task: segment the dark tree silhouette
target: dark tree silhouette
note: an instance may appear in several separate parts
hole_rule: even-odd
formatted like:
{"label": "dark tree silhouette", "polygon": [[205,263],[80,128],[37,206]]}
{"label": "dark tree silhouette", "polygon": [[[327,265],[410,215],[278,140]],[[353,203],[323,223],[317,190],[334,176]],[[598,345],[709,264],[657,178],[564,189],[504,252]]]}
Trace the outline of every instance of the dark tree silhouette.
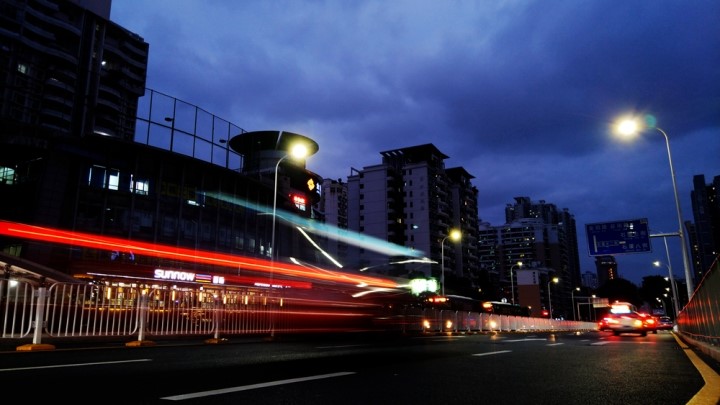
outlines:
{"label": "dark tree silhouette", "polygon": [[621,278],[609,280],[596,290],[596,296],[602,298],[607,298],[609,302],[619,301],[628,302],[638,307],[642,306],[643,300],[637,286],[628,280]]}

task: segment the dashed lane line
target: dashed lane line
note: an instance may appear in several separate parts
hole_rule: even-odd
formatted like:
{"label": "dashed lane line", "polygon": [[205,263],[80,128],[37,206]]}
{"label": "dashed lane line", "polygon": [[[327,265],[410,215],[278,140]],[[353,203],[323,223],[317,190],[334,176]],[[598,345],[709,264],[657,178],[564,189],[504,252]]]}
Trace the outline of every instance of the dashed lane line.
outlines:
{"label": "dashed lane line", "polygon": [[335,373],[296,378],[241,386],[191,393],[165,397],[159,399],[176,401],[213,396],[223,394],[250,390],[288,384],[307,381],[308,381],[345,376],[355,374],[355,372],[339,372]]}
{"label": "dashed lane line", "polygon": [[75,367],[92,366],[99,365],[116,364],[137,362],[141,362],[152,361],[151,359],[138,359],[136,360],[110,361],[102,362],[80,363],[73,364],[51,365],[42,366],[24,367],[1,369],[0,368],[0,372],[15,371],[28,370],[47,369],[56,368]]}

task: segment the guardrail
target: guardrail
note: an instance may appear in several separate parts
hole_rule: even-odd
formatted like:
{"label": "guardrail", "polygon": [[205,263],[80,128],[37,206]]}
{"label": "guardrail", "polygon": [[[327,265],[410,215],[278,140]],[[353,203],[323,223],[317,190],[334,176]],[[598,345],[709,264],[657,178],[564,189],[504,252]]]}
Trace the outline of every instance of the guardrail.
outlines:
{"label": "guardrail", "polygon": [[27,282],[4,279],[0,281],[0,320],[2,328],[0,339],[32,339],[31,343],[18,347],[18,350],[45,350],[55,348],[42,342],[45,337],[59,342],[66,338],[126,337],[129,345],[152,344],[151,338],[203,336],[210,342],[218,342],[229,336],[252,335],[271,335],[275,333],[295,333],[309,331],[380,330],[403,332],[433,333],[443,332],[583,330],[597,329],[595,323],[421,308],[406,308],[388,311],[364,310],[362,306],[354,313],[349,309],[336,310],[329,306],[315,305],[311,308],[295,306],[291,299],[253,294],[247,291],[223,291],[221,296],[211,296],[201,288],[182,290],[160,286],[153,288],[133,286],[122,287],[99,284],[59,283],[46,287],[36,287]]}
{"label": "guardrail", "polygon": [[677,330],[685,340],[716,360],[720,361],[720,256],[719,256],[698,285],[688,303],[678,315],[677,324]]}

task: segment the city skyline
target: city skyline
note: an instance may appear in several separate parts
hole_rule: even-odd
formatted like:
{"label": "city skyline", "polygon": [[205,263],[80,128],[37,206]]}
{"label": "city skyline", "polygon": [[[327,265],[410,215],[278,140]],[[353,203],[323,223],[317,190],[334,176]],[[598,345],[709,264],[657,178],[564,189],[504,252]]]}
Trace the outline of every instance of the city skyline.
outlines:
{"label": "city skyline", "polygon": [[[711,22],[720,6],[708,0],[684,4],[667,1],[643,1],[619,5],[593,1],[580,4],[524,2],[502,3],[456,3],[451,7],[429,2],[363,2],[351,5],[308,2],[268,3],[260,2],[113,2],[110,19],[144,38],[150,45],[147,86],[197,105],[248,130],[280,129],[301,133],[317,141],[321,150],[306,163],[309,169],[326,178],[346,178],[352,169],[377,163],[381,151],[431,142],[448,157],[446,167],[462,166],[476,178],[480,219],[495,225],[504,224],[504,208],[520,195],[554,204],[560,209],[567,208],[576,218],[582,273],[595,270],[593,258],[587,255],[585,224],[647,217],[652,233],[676,232],[678,226],[665,141],[659,131],[649,130],[634,144],[618,142],[609,132],[612,121],[630,110],[655,115],[658,127],[668,132],[684,221],[693,221],[690,197],[693,175],[704,174],[708,182],[720,173],[719,100],[719,35]],[[653,253],[616,256],[620,276],[639,284],[643,276],[664,274],[652,261],[666,261],[662,238],[653,238]],[[677,238],[668,238],[673,274],[684,279],[682,259]]]}

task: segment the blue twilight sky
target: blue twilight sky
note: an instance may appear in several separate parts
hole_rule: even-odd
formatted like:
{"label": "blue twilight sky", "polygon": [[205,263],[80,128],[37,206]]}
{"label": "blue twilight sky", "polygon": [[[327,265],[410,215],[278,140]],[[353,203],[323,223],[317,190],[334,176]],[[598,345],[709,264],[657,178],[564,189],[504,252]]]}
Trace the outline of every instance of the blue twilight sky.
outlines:
{"label": "blue twilight sky", "polygon": [[[587,0],[583,1],[525,0],[424,1],[240,0],[114,0],[110,18],[150,44],[147,87],[192,103],[249,131],[286,130],[312,137],[320,146],[319,153],[308,159],[307,168],[326,178],[346,179],[352,170],[380,163],[380,151],[431,143],[448,156],[446,167],[465,167],[479,191],[479,216],[493,225],[504,224],[504,208],[520,195],[552,203],[574,214],[577,224],[582,272],[595,271],[594,260],[588,253],[585,224],[647,218],[652,233],[677,232],[678,222],[665,139],[658,130],[650,129],[632,144],[614,139],[609,128],[619,115],[635,112],[653,115],[669,137],[683,219],[693,220],[690,195],[693,175],[704,174],[708,184],[720,171],[720,2],[716,0]],[[644,276],[667,273],[667,268],[653,268],[652,260],[666,260],[663,238],[653,238],[653,253],[617,255],[620,276],[639,284]],[[677,236],[668,239],[674,277],[685,278]]]}

